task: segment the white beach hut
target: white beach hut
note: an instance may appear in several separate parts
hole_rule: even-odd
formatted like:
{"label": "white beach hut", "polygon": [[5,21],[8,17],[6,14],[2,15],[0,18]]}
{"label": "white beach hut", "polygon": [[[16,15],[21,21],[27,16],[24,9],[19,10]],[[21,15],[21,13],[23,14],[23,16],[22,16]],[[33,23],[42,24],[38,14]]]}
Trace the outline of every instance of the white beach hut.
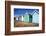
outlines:
{"label": "white beach hut", "polygon": [[19,21],[23,21],[23,16],[19,16],[18,19]]}
{"label": "white beach hut", "polygon": [[32,18],[32,23],[39,23],[39,13],[36,9],[33,13]]}
{"label": "white beach hut", "polygon": [[18,16],[16,16],[16,21],[18,21]]}

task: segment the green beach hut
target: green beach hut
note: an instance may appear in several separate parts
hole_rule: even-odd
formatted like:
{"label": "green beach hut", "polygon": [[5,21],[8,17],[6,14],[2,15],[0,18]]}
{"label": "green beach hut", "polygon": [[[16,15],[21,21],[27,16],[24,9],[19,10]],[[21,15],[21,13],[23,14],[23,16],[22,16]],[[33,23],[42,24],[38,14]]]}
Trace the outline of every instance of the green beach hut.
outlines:
{"label": "green beach hut", "polygon": [[24,15],[23,19],[24,17],[23,21],[24,19],[24,22],[32,22],[32,15],[27,13]]}

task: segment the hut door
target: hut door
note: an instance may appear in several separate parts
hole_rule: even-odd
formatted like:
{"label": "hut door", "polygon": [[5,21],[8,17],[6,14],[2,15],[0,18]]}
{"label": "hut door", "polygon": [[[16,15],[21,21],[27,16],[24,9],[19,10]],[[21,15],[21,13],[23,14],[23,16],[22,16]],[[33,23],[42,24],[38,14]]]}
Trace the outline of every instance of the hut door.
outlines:
{"label": "hut door", "polygon": [[29,15],[29,22],[33,23],[32,22],[32,15]]}

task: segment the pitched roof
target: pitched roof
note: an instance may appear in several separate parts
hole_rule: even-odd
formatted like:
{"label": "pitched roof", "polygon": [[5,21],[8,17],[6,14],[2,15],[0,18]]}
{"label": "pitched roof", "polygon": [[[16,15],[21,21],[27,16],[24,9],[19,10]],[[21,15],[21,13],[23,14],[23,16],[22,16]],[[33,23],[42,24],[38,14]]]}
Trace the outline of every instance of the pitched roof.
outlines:
{"label": "pitched roof", "polygon": [[28,13],[32,15],[36,12],[38,14],[40,13],[36,10],[31,13]]}

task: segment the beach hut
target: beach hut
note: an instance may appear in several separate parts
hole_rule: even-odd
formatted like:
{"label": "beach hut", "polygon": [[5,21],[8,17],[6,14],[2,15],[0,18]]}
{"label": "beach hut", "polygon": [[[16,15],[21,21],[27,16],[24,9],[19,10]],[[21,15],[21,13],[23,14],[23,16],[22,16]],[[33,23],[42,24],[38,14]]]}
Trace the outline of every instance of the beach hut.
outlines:
{"label": "beach hut", "polygon": [[18,21],[18,16],[16,16],[16,21]]}
{"label": "beach hut", "polygon": [[32,15],[32,23],[39,23],[39,12],[36,10],[35,10]]}
{"label": "beach hut", "polygon": [[19,16],[18,19],[19,21],[23,21],[23,16]]}
{"label": "beach hut", "polygon": [[32,22],[32,15],[27,13],[24,15],[24,22]]}

